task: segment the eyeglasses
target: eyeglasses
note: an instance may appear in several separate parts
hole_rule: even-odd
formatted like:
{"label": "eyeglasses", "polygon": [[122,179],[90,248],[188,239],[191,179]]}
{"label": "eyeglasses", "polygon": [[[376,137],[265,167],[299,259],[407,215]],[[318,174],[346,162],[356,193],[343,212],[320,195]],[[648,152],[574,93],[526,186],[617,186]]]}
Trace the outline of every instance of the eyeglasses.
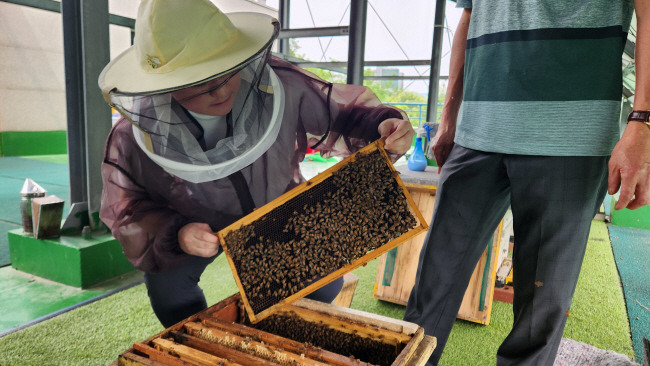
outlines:
{"label": "eyeglasses", "polygon": [[202,90],[196,95],[212,93],[222,87],[229,82],[231,78],[238,74],[240,70],[239,69],[232,72],[214,79],[210,80],[206,82],[192,87],[193,88],[197,88]]}

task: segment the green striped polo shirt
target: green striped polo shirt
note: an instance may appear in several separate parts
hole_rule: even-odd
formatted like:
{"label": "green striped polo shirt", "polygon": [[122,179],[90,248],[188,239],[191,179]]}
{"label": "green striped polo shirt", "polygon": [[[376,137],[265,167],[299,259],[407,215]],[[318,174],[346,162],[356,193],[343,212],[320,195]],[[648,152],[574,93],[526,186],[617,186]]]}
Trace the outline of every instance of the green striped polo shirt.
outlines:
{"label": "green striped polo shirt", "polygon": [[619,137],[619,119],[622,96],[622,55],[633,11],[633,0],[458,0],[458,7],[472,8],[465,58],[463,98],[455,140],[458,145],[477,150],[513,154],[561,156],[605,156],[610,154]]}

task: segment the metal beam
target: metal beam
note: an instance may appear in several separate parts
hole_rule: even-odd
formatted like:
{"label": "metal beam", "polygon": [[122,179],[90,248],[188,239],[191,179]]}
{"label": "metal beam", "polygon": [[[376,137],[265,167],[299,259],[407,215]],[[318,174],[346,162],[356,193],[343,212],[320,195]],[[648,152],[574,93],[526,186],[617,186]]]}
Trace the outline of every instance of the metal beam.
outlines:
{"label": "metal beam", "polygon": [[348,63],[347,84],[363,85],[363,73],[365,46],[366,21],[367,17],[367,8],[368,0],[351,0],[350,11],[350,28],[348,52]]}
{"label": "metal beam", "polygon": [[[397,75],[375,76],[368,76],[364,76],[364,80],[383,80],[381,81],[390,80],[428,80],[431,78],[427,75]],[[439,80],[444,80],[448,79],[448,76],[439,76]]]}
{"label": "metal beam", "polygon": [[624,49],[624,53],[630,57],[630,58],[634,59],[635,55],[635,42],[633,42],[629,39],[626,39],[626,41]]}
{"label": "metal beam", "polygon": [[305,28],[285,29],[281,30],[278,39],[293,38],[323,37],[334,36],[345,36],[349,35],[349,26],[333,26],[331,27],[323,27]]}
{"label": "metal beam", "polygon": [[[280,0],[278,12],[280,25],[282,30],[290,28],[290,0]],[[279,41],[279,53],[289,55],[290,53],[290,47],[289,40],[281,38]]]}
{"label": "metal beam", "polygon": [[104,67],[109,61],[109,23],[108,2],[88,0],[62,0],[61,7],[63,23],[66,87],[66,103],[68,116],[68,147],[70,176],[71,204],[87,202],[88,206],[89,221],[93,229],[99,227],[100,223],[98,215],[102,192],[101,165],[103,158],[103,147],[111,126],[111,111],[102,96],[97,84],[98,77]]}
{"label": "metal beam", "polygon": [[443,35],[446,6],[446,0],[436,0],[436,4],[434,20],[434,26],[432,50],[430,76],[427,115],[427,121],[435,122],[437,119],[437,106],[439,82],[439,77],[441,60]]}
{"label": "metal beam", "polygon": [[88,196],[88,205],[91,227],[96,228],[99,224],[99,213],[103,183],[101,176],[101,164],[103,160],[104,145],[112,126],[111,110],[102,95],[97,83],[99,76],[103,69],[110,62],[109,10],[107,1],[85,0],[71,0],[82,2],[82,17],[81,21],[83,53],[85,123],[86,129],[86,156]]}
{"label": "metal beam", "polygon": [[49,0],[0,0],[1,1],[14,4],[26,6],[49,11],[60,12],[61,7],[61,3],[59,1]]}
{"label": "metal beam", "polygon": [[299,65],[299,66],[304,68],[308,67],[319,68],[339,73],[343,74],[347,74],[347,70],[344,66],[347,66],[347,62],[343,62],[341,63],[344,67],[330,67],[326,65],[320,65],[320,63],[309,61],[296,57],[287,54],[277,53],[273,52],[273,55],[291,63],[295,65]]}
{"label": "metal beam", "polygon": [[108,19],[110,24],[121,26],[129,28],[133,30],[135,29],[135,19],[130,18],[113,14],[109,14],[109,18]]}
{"label": "metal beam", "polygon": [[[340,73],[343,74],[347,74],[347,62],[317,62],[303,59],[283,54],[274,53],[274,55],[303,68],[318,68]],[[430,64],[430,60],[401,60],[369,61],[364,61],[364,66],[427,66]],[[364,79],[371,80],[425,80],[429,79],[429,75],[415,75],[411,76],[403,75],[381,76],[364,76]],[[447,76],[440,76],[439,79],[447,79]]]}
{"label": "metal beam", "polygon": [[629,98],[633,96],[634,94],[634,92],[627,88],[628,87],[623,86],[623,93],[622,93],[624,98]]}
{"label": "metal beam", "polygon": [[[430,60],[396,60],[374,61],[364,61],[364,67],[372,66],[379,67],[402,66],[430,66]],[[334,61],[326,62],[319,62],[307,60],[296,58],[292,58],[290,61],[295,64],[299,65],[302,67],[336,68],[343,68],[347,67],[348,63],[346,62],[338,62]]]}
{"label": "metal beam", "polygon": [[87,201],[86,168],[84,111],[83,98],[82,50],[81,32],[79,22],[81,10],[79,4],[73,1],[64,1],[62,9],[64,60],[67,124],[67,143],[70,186],[70,193],[71,205],[73,204]]}
{"label": "metal beam", "polygon": [[[38,9],[61,13],[62,2],[51,0],[0,0],[0,2],[4,2],[19,5],[26,6]],[[126,17],[112,14],[109,14],[109,23],[115,25],[127,27],[133,29],[135,28],[135,20],[131,18]]]}

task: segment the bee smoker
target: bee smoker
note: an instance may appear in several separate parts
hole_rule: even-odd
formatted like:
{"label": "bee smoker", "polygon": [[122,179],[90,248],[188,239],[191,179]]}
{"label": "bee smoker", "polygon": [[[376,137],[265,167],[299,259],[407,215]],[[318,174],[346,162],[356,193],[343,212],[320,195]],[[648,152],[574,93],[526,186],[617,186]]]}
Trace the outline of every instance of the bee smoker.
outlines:
{"label": "bee smoker", "polygon": [[32,212],[32,198],[43,197],[46,195],[47,191],[45,190],[31,179],[27,177],[20,192],[21,198],[21,211],[23,230],[26,233],[33,233]]}

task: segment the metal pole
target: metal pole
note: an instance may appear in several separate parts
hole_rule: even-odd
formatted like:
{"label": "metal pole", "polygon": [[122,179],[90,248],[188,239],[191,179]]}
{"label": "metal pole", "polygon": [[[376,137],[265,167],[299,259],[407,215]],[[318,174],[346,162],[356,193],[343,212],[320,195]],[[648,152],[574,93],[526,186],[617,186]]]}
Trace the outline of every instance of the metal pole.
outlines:
{"label": "metal pole", "polygon": [[348,53],[347,82],[349,84],[363,85],[363,75],[365,44],[365,38],[368,0],[351,0],[350,13],[350,29]]}
{"label": "metal pole", "polygon": [[101,165],[103,158],[104,145],[112,125],[111,111],[104,99],[98,86],[98,77],[105,66],[110,60],[109,19],[108,1],[100,2],[92,0],[81,0],[82,8],[82,17],[81,21],[83,54],[85,124],[86,138],[86,158],[89,214],[91,227],[96,228],[100,225],[99,213],[103,183],[101,177]]}
{"label": "metal pole", "polygon": [[428,105],[427,114],[427,121],[433,122],[437,121],[437,112],[438,96],[439,80],[443,35],[446,6],[446,0],[436,0],[436,5],[434,21],[434,26],[432,52],[429,85]]}
{"label": "metal pole", "polygon": [[62,0],[61,8],[63,28],[64,62],[66,89],[67,133],[67,144],[70,181],[70,194],[71,204],[87,201],[85,146],[85,131],[83,105],[83,78],[80,71],[82,67],[81,34],[79,21],[80,17],[80,4],[76,1]]}
{"label": "metal pole", "polygon": [[[278,13],[280,18],[279,21],[282,29],[290,29],[290,0],[280,0]],[[279,53],[289,55],[290,51],[289,38],[279,39]]]}
{"label": "metal pole", "polygon": [[92,228],[97,228],[100,223],[98,215],[102,192],[101,169],[104,143],[111,127],[111,111],[102,96],[97,84],[98,77],[104,67],[109,61],[109,23],[108,2],[85,0],[63,0],[61,5],[64,31],[64,46],[66,85],[66,105],[68,109],[68,141],[70,173],[71,205],[87,202],[89,221]]}

